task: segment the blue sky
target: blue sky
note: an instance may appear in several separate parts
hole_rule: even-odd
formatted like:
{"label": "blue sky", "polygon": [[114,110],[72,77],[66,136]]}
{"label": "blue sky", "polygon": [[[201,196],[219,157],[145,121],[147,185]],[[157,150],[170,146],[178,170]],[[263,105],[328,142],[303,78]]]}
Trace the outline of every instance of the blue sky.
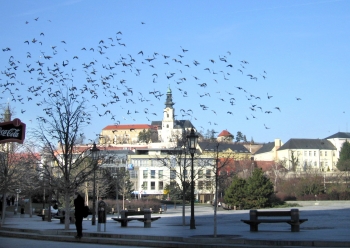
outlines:
{"label": "blue sky", "polygon": [[[5,107],[8,101],[15,112],[15,116],[27,124],[29,128],[37,125],[36,117],[43,114],[43,109],[35,104],[48,95],[44,93],[28,101],[28,97],[33,97],[28,90],[30,86],[46,88],[51,86],[40,79],[38,60],[44,63],[43,70],[48,75],[47,67],[54,68],[55,63],[59,64],[60,71],[68,75],[70,84],[78,88],[94,86],[86,78],[96,80],[98,96],[97,100],[85,92],[93,118],[91,124],[86,126],[84,130],[87,140],[96,138],[103,127],[114,123],[127,124],[150,124],[152,120],[161,120],[168,86],[172,89],[176,119],[190,119],[198,131],[214,130],[218,133],[226,129],[234,135],[239,131],[256,142],[268,142],[280,137],[284,143],[291,138],[324,138],[339,131],[348,131],[350,101],[348,96],[350,67],[350,2],[343,0],[261,1],[56,1],[3,1],[0,13],[0,48],[6,51],[0,50],[0,104]],[[108,104],[116,94],[120,101]],[[95,63],[86,70],[83,64]],[[16,69],[8,62],[14,58]],[[163,95],[155,98],[154,91]],[[111,113],[102,116],[108,109]],[[15,71],[15,77],[8,76]],[[29,73],[30,67],[36,70]],[[63,61],[69,65],[62,66]],[[53,57],[47,60],[44,56]]]}

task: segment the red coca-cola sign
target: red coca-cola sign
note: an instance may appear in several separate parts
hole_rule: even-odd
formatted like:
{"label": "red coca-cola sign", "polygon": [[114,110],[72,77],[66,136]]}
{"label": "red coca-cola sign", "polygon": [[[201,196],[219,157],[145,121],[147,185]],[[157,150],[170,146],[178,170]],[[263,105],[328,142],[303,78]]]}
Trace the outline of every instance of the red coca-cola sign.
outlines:
{"label": "red coca-cola sign", "polygon": [[26,124],[22,123],[19,119],[15,118],[13,121],[0,123],[0,143],[13,142],[17,142],[22,144],[25,138],[25,134]]}

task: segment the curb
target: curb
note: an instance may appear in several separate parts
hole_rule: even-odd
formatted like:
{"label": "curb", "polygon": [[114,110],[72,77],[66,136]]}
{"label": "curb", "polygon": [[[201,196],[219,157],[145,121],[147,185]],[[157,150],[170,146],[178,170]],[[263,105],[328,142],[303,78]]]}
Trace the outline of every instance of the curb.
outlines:
{"label": "curb", "polygon": [[271,240],[258,240],[244,239],[237,235],[221,235],[217,238],[214,238],[207,235],[192,237],[188,237],[184,238],[180,237],[160,236],[133,235],[119,234],[111,234],[95,233],[85,232],[83,238],[79,240],[74,238],[75,231],[49,230],[42,231],[30,229],[16,228],[0,228],[0,236],[20,238],[42,240],[82,243],[90,243],[116,245],[135,246],[158,247],[174,247],[185,248],[197,246],[210,248],[233,247],[239,247],[243,245],[245,247],[269,247],[273,246],[277,247],[284,246],[296,246],[319,247],[350,247],[350,242],[334,241],[305,241]]}

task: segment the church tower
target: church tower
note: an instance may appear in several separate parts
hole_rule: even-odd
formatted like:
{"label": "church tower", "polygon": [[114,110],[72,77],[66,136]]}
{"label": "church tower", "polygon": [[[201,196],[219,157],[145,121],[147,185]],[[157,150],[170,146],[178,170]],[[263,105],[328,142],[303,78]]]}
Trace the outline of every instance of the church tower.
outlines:
{"label": "church tower", "polygon": [[174,113],[175,111],[173,107],[174,103],[172,100],[172,92],[169,85],[167,92],[167,96],[163,113],[162,127],[162,131],[161,138],[163,142],[167,142],[171,141],[172,136],[172,132],[174,128]]}
{"label": "church tower", "polygon": [[9,107],[9,103],[7,106],[7,109],[5,110],[4,117],[4,122],[8,122],[11,121],[11,117],[12,115]]}

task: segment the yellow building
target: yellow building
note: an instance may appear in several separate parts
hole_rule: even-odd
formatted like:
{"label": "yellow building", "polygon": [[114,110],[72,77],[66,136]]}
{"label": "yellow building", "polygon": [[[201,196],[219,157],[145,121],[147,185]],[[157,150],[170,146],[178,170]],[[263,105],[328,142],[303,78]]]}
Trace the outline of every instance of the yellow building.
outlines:
{"label": "yellow building", "polygon": [[144,131],[146,132],[153,129],[157,128],[147,124],[126,124],[124,125],[109,125],[102,129],[101,134],[100,132],[99,143],[102,144],[109,145],[113,144],[117,145],[118,144],[136,144],[138,143],[138,139],[139,133]]}

